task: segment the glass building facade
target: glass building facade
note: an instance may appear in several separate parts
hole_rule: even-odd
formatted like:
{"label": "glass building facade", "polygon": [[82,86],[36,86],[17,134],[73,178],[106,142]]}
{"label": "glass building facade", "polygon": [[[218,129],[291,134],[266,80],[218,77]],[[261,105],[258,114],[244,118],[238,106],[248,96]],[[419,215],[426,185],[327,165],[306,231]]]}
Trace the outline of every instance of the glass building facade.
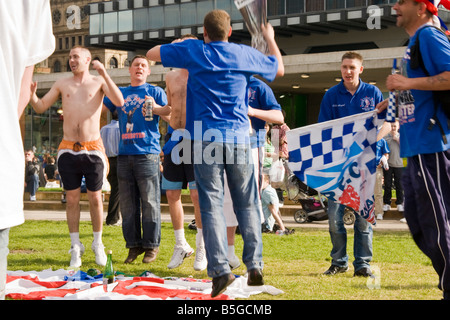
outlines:
{"label": "glass building facade", "polygon": [[[241,21],[242,17],[234,4],[234,0],[200,0],[196,1],[184,0],[117,0],[119,1],[102,2],[90,4],[90,36],[130,32],[136,31],[157,30],[179,27],[201,26],[206,13],[214,9],[223,9],[230,13],[232,21]],[[371,5],[378,5],[393,4],[397,0],[268,0],[267,5],[267,13],[269,18],[313,12],[367,7]]]}
{"label": "glass building facade", "polygon": [[30,105],[25,110],[25,125],[24,146],[25,150],[31,149],[39,156],[44,157],[48,154],[55,156],[60,142],[63,136],[63,116],[61,112],[60,102],[58,102],[45,112],[41,114],[36,114]]}

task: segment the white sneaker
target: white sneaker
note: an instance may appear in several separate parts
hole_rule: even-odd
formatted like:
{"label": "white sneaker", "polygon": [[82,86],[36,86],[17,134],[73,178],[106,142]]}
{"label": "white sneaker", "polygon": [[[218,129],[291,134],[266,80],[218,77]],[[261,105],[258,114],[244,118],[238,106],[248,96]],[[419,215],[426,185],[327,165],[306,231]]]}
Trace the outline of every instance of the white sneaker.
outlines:
{"label": "white sneaker", "polygon": [[391,210],[391,206],[388,204],[384,204],[383,209],[383,211],[390,211]]}
{"label": "white sneaker", "polygon": [[206,269],[207,265],[206,252],[204,247],[197,247],[194,264],[194,270],[199,271]]}
{"label": "white sneaker", "polygon": [[403,218],[399,220],[401,221],[399,222],[406,223],[406,219],[404,218]]}
{"label": "white sneaker", "polygon": [[184,259],[188,257],[194,253],[194,251],[188,244],[185,246],[175,246],[173,255],[167,267],[170,269],[173,269],[179,266],[183,263]]}
{"label": "white sneaker", "polygon": [[95,260],[97,264],[101,266],[105,266],[107,261],[107,257],[105,253],[104,246],[102,243],[98,244],[95,244],[93,242],[91,247],[95,255]]}
{"label": "white sneaker", "polygon": [[36,196],[30,196],[30,201],[36,201]]}
{"label": "white sneaker", "polygon": [[240,261],[238,257],[234,254],[233,255],[228,257],[228,259],[229,265],[231,270],[233,270],[239,267],[240,265]]}
{"label": "white sneaker", "polygon": [[397,206],[397,210],[400,212],[404,212],[404,206],[402,204],[398,204]]}
{"label": "white sneaker", "polygon": [[379,220],[383,220],[383,215],[382,214],[378,214],[376,219]]}
{"label": "white sneaker", "polygon": [[74,267],[77,268],[81,266],[82,264],[81,257],[84,253],[85,249],[82,243],[78,243],[80,244],[73,245],[69,251],[69,254],[71,254],[70,267]]}

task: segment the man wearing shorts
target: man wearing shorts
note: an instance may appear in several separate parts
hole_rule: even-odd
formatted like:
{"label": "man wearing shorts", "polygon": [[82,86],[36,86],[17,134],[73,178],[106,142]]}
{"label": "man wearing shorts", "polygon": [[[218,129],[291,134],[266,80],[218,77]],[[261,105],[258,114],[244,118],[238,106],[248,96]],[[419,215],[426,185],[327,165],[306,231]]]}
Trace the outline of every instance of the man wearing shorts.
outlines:
{"label": "man wearing shorts", "polygon": [[[176,69],[169,72],[166,77],[166,88],[168,104],[165,108],[170,107],[171,111],[169,121],[170,126],[167,134],[165,138],[166,143],[162,149],[165,155],[163,166],[162,189],[166,190],[166,195],[168,200],[170,213],[176,241],[172,258],[168,266],[169,270],[175,268],[182,264],[183,260],[191,255],[194,251],[185,239],[184,230],[184,212],[181,200],[181,190],[186,188],[188,183],[191,197],[194,208],[195,219],[197,228],[196,243],[196,252],[194,264],[194,269],[198,271],[205,269],[207,264],[204,245],[198,194],[195,181],[193,164],[190,160],[188,163],[179,160],[183,158],[183,149],[178,152],[171,152],[175,149],[178,150],[181,144],[190,141],[187,139],[182,142],[177,138],[171,139],[175,128],[177,137],[185,133],[186,117],[186,97],[187,83],[189,74],[186,69]],[[197,38],[193,35],[187,34],[174,41],[174,43]],[[184,150],[191,150],[189,146]]]}
{"label": "man wearing shorts", "polygon": [[[84,175],[86,181],[94,239],[92,246],[95,256],[96,263],[102,266],[106,264],[106,257],[102,240],[103,209],[102,190],[103,181],[106,177],[108,164],[100,134],[100,120],[103,97],[106,95],[117,104],[123,104],[123,97],[120,91],[108,75],[102,63],[96,60],[91,61],[91,55],[88,49],[78,46],[71,49],[69,57],[69,63],[73,76],[57,80],[48,93],[40,99],[36,96],[37,83],[32,84],[31,88],[32,92],[30,103],[37,113],[43,113],[49,108],[61,97],[64,115],[63,131],[64,135],[58,151],[58,168],[67,196],[66,213],[72,248],[68,251],[71,255],[70,267],[80,267],[82,263],[81,258],[85,249],[79,237],[81,182]],[[98,72],[99,76],[89,74],[89,66],[91,62],[94,69]]]}

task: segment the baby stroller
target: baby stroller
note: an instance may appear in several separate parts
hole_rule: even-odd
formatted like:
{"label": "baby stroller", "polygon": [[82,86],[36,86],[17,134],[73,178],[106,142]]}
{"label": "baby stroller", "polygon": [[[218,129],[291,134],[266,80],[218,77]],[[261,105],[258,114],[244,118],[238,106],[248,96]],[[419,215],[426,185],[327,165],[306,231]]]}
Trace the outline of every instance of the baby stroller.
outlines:
{"label": "baby stroller", "polygon": [[[287,183],[287,192],[289,199],[301,204],[302,208],[298,210],[294,213],[294,218],[297,223],[301,223],[317,221],[323,221],[328,219],[327,208],[327,198],[322,195],[314,189],[310,188],[293,174],[289,176]],[[346,207],[343,220],[346,225],[350,225],[353,224],[356,218],[352,210]]]}

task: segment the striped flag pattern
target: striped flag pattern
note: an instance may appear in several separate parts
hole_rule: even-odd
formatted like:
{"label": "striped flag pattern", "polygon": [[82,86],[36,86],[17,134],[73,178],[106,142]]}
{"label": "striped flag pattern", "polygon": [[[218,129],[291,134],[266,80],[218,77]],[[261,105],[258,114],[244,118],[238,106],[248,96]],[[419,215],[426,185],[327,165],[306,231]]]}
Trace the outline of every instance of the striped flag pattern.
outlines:
{"label": "striped flag pattern", "polygon": [[374,188],[375,184],[377,129],[378,120],[374,111],[368,112],[299,128],[288,131],[287,136],[289,155],[289,167],[298,178],[310,187],[320,192],[328,198],[345,205],[351,208],[372,224],[376,224],[374,212]]}

